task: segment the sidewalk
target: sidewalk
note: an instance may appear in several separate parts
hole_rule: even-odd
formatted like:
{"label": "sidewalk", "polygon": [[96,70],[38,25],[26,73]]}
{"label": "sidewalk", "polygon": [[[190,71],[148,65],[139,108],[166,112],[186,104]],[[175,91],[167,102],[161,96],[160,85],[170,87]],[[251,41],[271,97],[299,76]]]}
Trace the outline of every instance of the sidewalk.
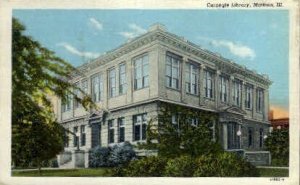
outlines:
{"label": "sidewalk", "polygon": [[274,169],[289,169],[289,167],[284,167],[270,166],[256,166],[256,168],[261,168]]}

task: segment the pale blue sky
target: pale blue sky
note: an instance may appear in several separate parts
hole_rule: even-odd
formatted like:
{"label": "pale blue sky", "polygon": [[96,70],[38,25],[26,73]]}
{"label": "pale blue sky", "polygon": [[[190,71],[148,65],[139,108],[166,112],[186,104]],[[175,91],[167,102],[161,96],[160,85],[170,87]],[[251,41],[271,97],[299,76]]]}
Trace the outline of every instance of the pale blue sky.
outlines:
{"label": "pale blue sky", "polygon": [[288,109],[288,50],[289,26],[288,11],[282,10],[169,10],[13,10],[13,16],[18,18],[27,28],[26,34],[30,35],[36,40],[46,47],[54,51],[59,56],[75,66],[79,66],[86,61],[117,47],[133,37],[143,33],[153,24],[158,22],[164,24],[169,32],[182,36],[194,43],[206,49],[217,52],[223,56],[260,73],[268,74],[273,83],[270,89],[270,101],[271,105]]}

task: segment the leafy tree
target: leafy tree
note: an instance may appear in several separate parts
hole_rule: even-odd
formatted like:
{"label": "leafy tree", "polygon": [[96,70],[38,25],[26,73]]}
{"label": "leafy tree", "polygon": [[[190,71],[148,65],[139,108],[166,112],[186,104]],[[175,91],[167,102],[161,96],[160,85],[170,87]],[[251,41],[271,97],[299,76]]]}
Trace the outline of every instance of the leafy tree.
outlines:
{"label": "leafy tree", "polygon": [[[161,104],[161,110],[159,116],[155,119],[150,120],[147,129],[147,140],[146,144],[140,144],[140,148],[150,149],[158,151],[158,155],[166,157],[177,157],[183,155],[199,156],[205,154],[222,152],[222,148],[218,143],[216,136],[216,141],[213,141],[212,130],[213,123],[216,119],[216,115],[212,113],[190,109],[180,106],[171,106],[168,104]],[[215,125],[215,131],[218,131],[217,125]]]}
{"label": "leafy tree", "polygon": [[281,165],[288,166],[289,164],[289,129],[285,128],[281,128],[283,129],[276,129],[271,132],[267,138],[265,142],[266,149],[270,151],[271,153],[272,160],[272,164],[278,166],[283,166]]}
{"label": "leafy tree", "polygon": [[25,28],[17,19],[13,18],[12,35],[12,160],[15,165],[27,165],[34,162],[40,168],[41,162],[52,158],[63,149],[62,145],[63,136],[62,127],[56,122],[52,107],[51,98],[55,96],[62,98],[63,101],[66,101],[66,95],[70,94],[86,108],[95,106],[87,95],[81,98],[72,91],[77,88],[80,92],[84,93],[68,81],[73,71],[76,72],[75,68],[58,57],[51,51],[44,47],[38,42],[32,39],[31,37],[24,34]]}

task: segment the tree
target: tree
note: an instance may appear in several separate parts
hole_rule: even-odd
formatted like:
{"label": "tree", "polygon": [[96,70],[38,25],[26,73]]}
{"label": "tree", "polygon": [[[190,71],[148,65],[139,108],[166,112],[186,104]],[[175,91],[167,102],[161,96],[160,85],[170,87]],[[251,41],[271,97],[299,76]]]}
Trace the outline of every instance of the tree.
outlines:
{"label": "tree", "polygon": [[69,64],[57,56],[51,51],[44,47],[38,42],[32,39],[31,37],[24,34],[25,28],[17,19],[13,18],[12,39],[12,160],[15,165],[27,165],[34,162],[40,169],[41,162],[52,158],[63,149],[63,131],[61,126],[56,122],[50,98],[56,96],[62,98],[62,101],[66,101],[66,96],[70,94],[87,109],[95,106],[89,97],[84,94],[80,97],[74,93],[73,89],[77,89],[82,93],[84,92],[68,81],[73,73],[78,71]]}
{"label": "tree", "polygon": [[280,129],[276,129],[271,132],[265,141],[265,145],[267,150],[271,152],[272,162],[273,165],[280,166],[288,166],[289,164],[289,129],[287,128],[284,128]]}
{"label": "tree", "polygon": [[[150,149],[158,151],[158,155],[165,157],[177,157],[183,155],[189,155],[193,157],[199,156],[204,154],[215,153],[222,151],[221,147],[217,141],[217,136],[213,142],[213,133],[212,128],[215,127],[214,131],[218,131],[217,125],[213,124],[216,119],[216,115],[212,113],[190,109],[181,106],[177,106],[166,104],[160,104],[161,110],[159,116],[155,119],[150,120],[147,129],[147,139],[146,144],[140,144],[140,148]],[[216,136],[219,134],[215,134]]]}

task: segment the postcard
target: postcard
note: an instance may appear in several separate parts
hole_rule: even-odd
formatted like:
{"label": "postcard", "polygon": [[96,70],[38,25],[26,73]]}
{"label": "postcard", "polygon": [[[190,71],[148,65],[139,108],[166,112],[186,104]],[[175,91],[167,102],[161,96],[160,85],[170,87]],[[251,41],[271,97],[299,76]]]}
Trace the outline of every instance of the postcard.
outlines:
{"label": "postcard", "polygon": [[1,40],[0,71],[1,87],[0,94],[1,146],[0,157],[1,169],[0,184],[137,184],[201,184],[299,184],[299,11],[299,1],[208,1],[181,1],[147,2],[132,0],[127,1],[88,1],[84,2],[56,1],[47,2],[33,1],[17,1],[1,2]]}

